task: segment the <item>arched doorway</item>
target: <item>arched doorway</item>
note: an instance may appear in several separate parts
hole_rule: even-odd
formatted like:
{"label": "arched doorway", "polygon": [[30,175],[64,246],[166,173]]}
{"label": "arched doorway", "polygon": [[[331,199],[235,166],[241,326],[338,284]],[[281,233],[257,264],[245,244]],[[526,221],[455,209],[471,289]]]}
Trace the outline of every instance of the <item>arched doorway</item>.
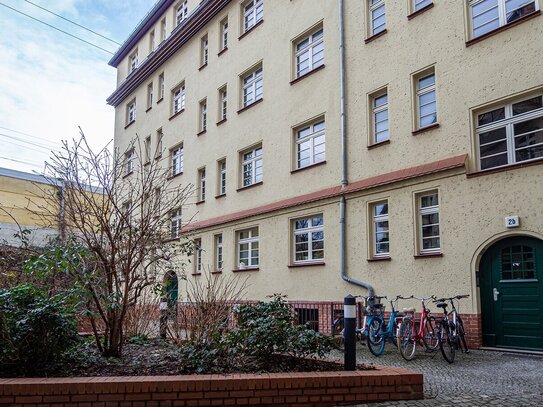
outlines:
{"label": "arched doorway", "polygon": [[538,350],[543,350],[543,241],[532,237],[516,236],[502,239],[491,246],[482,257],[479,266],[483,338],[483,346]]}
{"label": "arched doorway", "polygon": [[179,280],[177,274],[173,271],[169,271],[166,275],[164,282],[164,289],[169,311],[172,311],[177,306],[179,291]]}

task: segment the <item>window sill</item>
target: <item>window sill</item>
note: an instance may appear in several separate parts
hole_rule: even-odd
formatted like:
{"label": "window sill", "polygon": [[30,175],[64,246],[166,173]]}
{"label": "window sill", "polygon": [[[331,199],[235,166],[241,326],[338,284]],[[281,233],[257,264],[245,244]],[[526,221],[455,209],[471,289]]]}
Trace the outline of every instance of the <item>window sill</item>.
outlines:
{"label": "window sill", "polygon": [[390,261],[392,260],[390,256],[385,256],[381,257],[373,257],[366,260],[369,262],[379,262]]}
{"label": "window sill", "polygon": [[320,162],[311,164],[304,167],[293,170],[291,170],[291,174],[293,174],[312,168],[322,165],[326,164],[326,160]]}
{"label": "window sill", "polygon": [[194,204],[196,205],[200,205],[206,202],[204,201],[206,200],[202,200],[198,201]]}
{"label": "window sill", "polygon": [[367,38],[366,38],[364,42],[367,44],[374,41],[375,40],[380,37],[387,33],[387,29],[384,29],[384,30]]}
{"label": "window sill", "polygon": [[416,11],[407,16],[408,20],[411,20],[421,14],[434,7],[434,3],[433,2],[424,7],[419,10]]}
{"label": "window sill", "polygon": [[145,113],[150,112],[148,111],[152,110],[152,106],[150,106],[146,109]]}
{"label": "window sill", "polygon": [[415,259],[434,258],[439,257],[443,257],[443,253],[441,252],[435,252],[433,253],[422,253],[414,256]]}
{"label": "window sill", "polygon": [[239,272],[255,272],[261,270],[257,267],[246,267],[248,268],[238,269],[234,269],[231,271],[236,273]]}
{"label": "window sill", "polygon": [[178,116],[182,113],[183,113],[185,109],[184,108],[179,111],[173,114],[168,120],[170,121],[172,120]]}
{"label": "window sill", "polygon": [[203,130],[198,133],[197,134],[198,137],[206,133],[207,132],[206,128],[205,130]]}
{"label": "window sill", "polygon": [[195,276],[200,276],[203,274],[200,272],[198,273],[193,273],[190,275]]}
{"label": "window sill", "polygon": [[208,64],[206,63],[202,65],[197,69],[200,71],[201,71],[206,68]]}
{"label": "window sill", "polygon": [[254,25],[243,33],[243,34],[238,37],[238,40],[240,40],[244,38],[246,36],[253,31],[262,24],[263,24],[264,20],[262,19]]}
{"label": "window sill", "polygon": [[439,123],[434,123],[434,124],[418,129],[413,131],[412,134],[414,136],[440,127]]}
{"label": "window sill", "polygon": [[122,178],[124,179],[130,176],[135,172],[133,171],[130,172],[125,174]]}
{"label": "window sill", "polygon": [[297,268],[310,267],[321,266],[325,266],[325,262],[323,261],[319,261],[321,262],[316,262],[296,263],[290,264],[286,267],[291,268]]}
{"label": "window sill", "polygon": [[178,237],[176,238],[169,238],[162,241],[164,243],[180,242],[180,238]]}
{"label": "window sill", "polygon": [[135,120],[132,120],[132,121],[126,124],[124,128],[125,129],[126,129],[132,125],[134,122],[135,124]]}
{"label": "window sill", "polygon": [[155,156],[155,160],[157,161],[162,159],[162,154],[158,154],[160,155]]}
{"label": "window sill", "polygon": [[225,53],[228,49],[228,47],[226,47],[222,49],[217,55],[218,56],[220,56]]}
{"label": "window sill", "polygon": [[180,172],[172,175],[167,178],[167,181],[169,181],[173,179],[182,175],[183,173],[183,171]]}
{"label": "window sill", "polygon": [[257,100],[237,111],[238,114],[240,114],[249,109],[262,102],[263,100],[263,98],[262,98],[258,100]]}
{"label": "window sill", "polygon": [[541,15],[541,10],[539,10],[527,15],[522,17],[519,19],[508,24],[491,31],[480,36],[472,39],[466,42],[466,47],[469,47],[477,43],[497,34],[520,24],[526,21]]}
{"label": "window sill", "polygon": [[541,159],[536,159],[531,161],[518,163],[510,165],[472,172],[467,174],[467,178],[473,178],[481,176],[513,170],[531,166],[543,164],[543,159],[539,158]]}
{"label": "window sill", "polygon": [[315,68],[308,72],[291,81],[290,84],[291,86],[319,71],[325,68],[325,64],[323,64],[316,68]]}
{"label": "window sill", "polygon": [[217,125],[218,126],[219,126],[225,123],[227,120],[225,117],[224,119],[223,119],[215,124]]}
{"label": "window sill", "polygon": [[162,98],[158,99],[156,103],[157,105],[163,101],[164,100],[163,96]]}
{"label": "window sill", "polygon": [[385,145],[390,144],[390,139],[389,139],[376,143],[368,145],[367,148],[369,150]]}
{"label": "window sill", "polygon": [[241,187],[236,190],[238,192],[253,188],[259,186],[263,184],[263,181],[261,181],[247,186]]}
{"label": "window sill", "polygon": [[222,270],[218,270],[217,271],[213,271],[210,273],[216,275],[218,274],[222,274]]}
{"label": "window sill", "polygon": [[151,163],[152,162],[148,160],[148,162],[147,160],[144,164],[144,167],[146,167],[150,165]]}
{"label": "window sill", "polygon": [[226,193],[225,193],[223,194],[222,194],[215,196],[215,199],[218,199],[226,197]]}

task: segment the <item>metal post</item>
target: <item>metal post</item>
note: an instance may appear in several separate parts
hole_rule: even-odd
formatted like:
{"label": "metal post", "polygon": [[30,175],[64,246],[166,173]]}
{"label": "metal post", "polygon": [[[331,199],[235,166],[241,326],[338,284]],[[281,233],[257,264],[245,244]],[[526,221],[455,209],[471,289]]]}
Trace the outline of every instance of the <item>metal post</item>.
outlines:
{"label": "metal post", "polygon": [[344,362],[344,370],[348,371],[352,371],[356,370],[356,297],[349,295],[344,298],[344,343],[345,347]]}
{"label": "metal post", "polygon": [[162,338],[166,338],[167,334],[167,330],[168,310],[168,301],[166,297],[162,297],[161,299],[160,306],[160,314],[159,329],[160,337]]}

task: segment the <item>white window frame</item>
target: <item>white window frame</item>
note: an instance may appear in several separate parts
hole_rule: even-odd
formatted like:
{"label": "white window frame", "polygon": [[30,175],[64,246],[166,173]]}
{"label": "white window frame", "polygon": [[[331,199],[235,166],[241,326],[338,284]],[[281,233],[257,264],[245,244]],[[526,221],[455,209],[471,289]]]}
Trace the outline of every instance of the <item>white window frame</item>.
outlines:
{"label": "white window frame", "polygon": [[243,32],[247,32],[259,22],[263,19],[263,0],[251,0],[243,4]]}
{"label": "white window frame", "polygon": [[158,79],[159,85],[159,98],[157,101],[157,103],[163,99],[165,94],[165,82],[164,73],[161,73],[159,76],[159,81]]}
{"label": "white window frame", "polygon": [[[321,27],[309,34],[295,43],[295,63],[296,79],[302,76],[325,64],[324,63],[324,33],[322,27]],[[308,65],[307,69],[304,70],[300,69],[300,59],[307,55]],[[315,50],[318,46],[322,45],[322,58],[315,60]],[[301,48],[299,48],[303,42],[308,41],[306,45]],[[320,33],[320,37],[316,38],[319,35]],[[320,53],[321,51],[316,52]]]}
{"label": "white window frame", "polygon": [[[259,235],[259,231],[258,227],[255,227],[247,229],[241,230],[236,233],[237,241],[237,262],[239,269],[258,268],[260,263],[260,254]],[[241,246],[247,244],[247,251],[248,255],[247,260],[248,264],[241,264]],[[247,233],[248,237],[241,240],[241,233]],[[255,250],[257,251],[257,257],[252,257],[252,252]],[[256,243],[256,249],[254,249]]]}
{"label": "white window frame", "polygon": [[125,174],[128,175],[134,172],[135,168],[136,153],[134,148],[133,148],[125,154],[126,163]]}
{"label": "white window frame", "polygon": [[136,120],[136,101],[134,98],[132,101],[128,103],[127,108],[126,124],[128,125]]}
{"label": "white window frame", "polygon": [[167,37],[167,27],[166,18],[165,18],[161,20],[161,42],[165,41]]}
{"label": "white window frame", "polygon": [[172,239],[176,239],[180,237],[180,233],[182,224],[182,213],[181,209],[177,209],[173,211],[172,212],[170,218],[170,238]]}
{"label": "white window frame", "polygon": [[184,161],[184,152],[183,145],[179,145],[179,146],[171,150],[171,160],[172,176],[178,175],[183,173]]}
{"label": "white window frame", "polygon": [[[292,247],[293,253],[292,258],[293,264],[313,263],[318,262],[324,262],[325,256],[325,243],[324,222],[324,218],[323,214],[318,214],[307,217],[294,219],[292,225],[293,232]],[[298,236],[302,236],[307,235],[307,240],[304,242],[299,242],[302,244],[306,243],[307,245],[307,259],[303,260],[297,260],[297,253],[305,253],[306,251],[297,251],[297,242],[296,240]],[[298,227],[297,229],[296,223],[302,221],[307,221],[307,227]],[[314,250],[313,244],[318,242],[322,242],[322,249]],[[322,239],[314,239],[314,233],[322,233]],[[315,252],[322,252],[322,257],[315,257]],[[320,224],[314,225],[314,219],[320,219]]]}
{"label": "white window frame", "polygon": [[[385,87],[385,89],[375,93],[370,97],[371,105],[371,133],[372,137],[371,144],[377,144],[386,141],[390,139],[389,117],[388,98],[388,91]],[[378,125],[385,122],[387,123],[386,128],[379,131],[377,129]],[[376,106],[378,100],[386,96],[386,101],[382,104],[380,106]],[[386,113],[386,119],[378,120],[378,116],[385,111]],[[386,137],[379,136],[384,133],[386,133]]]}
{"label": "white window frame", "polygon": [[201,40],[201,65],[202,67],[208,64],[209,52],[209,44],[208,35],[206,34]]}
{"label": "white window frame", "polygon": [[203,252],[202,247],[202,242],[200,238],[194,240],[195,249],[195,274],[201,274],[203,269],[202,252]]}
{"label": "white window frame", "polygon": [[223,236],[222,234],[218,234],[214,236],[215,248],[215,268],[216,272],[222,272],[223,270],[224,263],[223,242]]}
{"label": "white window frame", "polygon": [[228,98],[227,90],[227,86],[225,86],[219,90],[219,96],[220,104],[219,108],[221,121],[226,120],[227,116]]}
{"label": "white window frame", "polygon": [[428,6],[433,3],[433,0],[411,0],[411,4],[412,10],[413,13],[418,11]]}
{"label": "white window frame", "polygon": [[[481,13],[474,17],[473,8],[489,0],[471,0],[468,5],[470,22],[470,35],[472,39],[480,37],[502,27],[512,23],[522,18],[522,16],[510,21],[507,21],[507,15],[506,4],[507,0],[495,0],[498,5],[486,9]],[[498,8],[498,17],[483,24],[478,27],[475,27],[474,22],[474,18],[484,14],[488,11],[495,8]],[[540,7],[539,0],[527,0],[526,2],[511,12],[514,12],[532,3],[534,4],[534,10],[525,15],[528,15],[539,11]],[[475,35],[475,30],[489,24],[490,22],[498,20],[498,27],[493,28],[478,35]]]}
{"label": "white window frame", "polygon": [[138,65],[138,50],[135,50],[129,57],[129,74],[133,72],[137,69]]}
{"label": "white window frame", "polygon": [[200,102],[200,122],[199,124],[200,128],[200,132],[205,132],[207,129],[207,99],[204,99],[204,100]]}
{"label": "white window frame", "polygon": [[[370,212],[372,239],[371,237],[372,245],[372,257],[377,258],[386,257],[390,257],[390,235],[389,212],[389,205],[388,200],[384,200],[376,202],[370,204]],[[381,213],[377,215],[376,211],[378,207],[383,205],[387,205],[387,209],[386,214]],[[378,241],[378,233],[386,233],[388,236],[388,240],[384,241]],[[383,242],[387,243],[389,247],[388,251],[380,251],[379,248]],[[387,222],[387,226],[386,229],[382,227],[378,228],[378,225],[383,222]]]}
{"label": "white window frame", "polygon": [[189,1],[185,0],[179,4],[176,8],[175,11],[175,15],[176,27],[184,21],[188,16],[188,2]]}
{"label": "white window frame", "polygon": [[[385,30],[386,30],[386,9],[385,0],[368,0],[368,10],[369,26],[370,30],[369,35],[370,37],[378,34]],[[385,16],[385,23],[379,26],[375,26],[375,22],[380,16]],[[374,18],[374,12],[382,8],[384,13]]]}
{"label": "white window frame", "polygon": [[225,159],[218,161],[219,182],[219,187],[218,196],[221,196],[226,194],[227,179],[227,168],[226,159]]}
{"label": "white window frame", "polygon": [[206,197],[206,171],[205,167],[198,169],[198,181],[199,189],[198,194],[199,202],[201,202],[205,201]]}
{"label": "white window frame", "polygon": [[[434,69],[420,74],[415,77],[416,106],[417,107],[416,116],[416,128],[421,129],[438,124],[437,90],[436,89],[436,75]],[[422,116],[422,107],[426,106],[431,104],[435,104],[435,110],[433,113]],[[422,80],[431,77],[429,76],[433,76],[433,84],[427,86],[423,88],[419,88]],[[424,105],[422,105],[421,101],[423,97],[430,94],[433,94],[433,101]],[[435,115],[435,120],[431,123],[422,125],[422,119],[431,115],[431,114]]]}
{"label": "white window frame", "polygon": [[[440,207],[439,203],[440,199],[438,190],[432,190],[430,191],[424,192],[417,194],[418,227],[418,236],[419,252],[420,254],[435,253],[441,253],[441,228],[440,226],[441,222]],[[437,205],[433,205],[424,207],[422,205],[422,198],[437,194]],[[438,223],[423,225],[423,217],[427,215],[433,215],[438,214]],[[424,247],[424,240],[430,239],[434,239],[437,238],[439,242],[439,246],[426,249]],[[432,226],[438,226],[438,235],[435,235],[424,237],[424,228],[434,227]]]}
{"label": "white window frame", "polygon": [[152,107],[153,101],[154,86],[153,82],[152,82],[148,84],[147,89],[147,108],[149,109]]}
{"label": "white window frame", "polygon": [[155,159],[157,159],[161,157],[162,156],[163,144],[163,138],[164,134],[162,129],[158,129],[157,132],[157,148],[155,154]]}
{"label": "white window frame", "polygon": [[[295,159],[296,169],[306,168],[326,160],[326,124],[324,118],[320,118],[310,124],[298,127],[295,132],[295,152],[296,156]],[[305,165],[301,165],[300,153],[302,152],[301,147],[308,142],[310,143],[309,154],[309,163]],[[324,144],[324,153],[316,153],[316,148]],[[324,142],[320,144],[315,144],[317,139],[322,137],[324,138]],[[308,134],[301,137],[301,133],[307,130],[309,130]],[[321,125],[323,125],[322,129],[315,130],[315,127]],[[317,159],[317,154],[320,157]]]}
{"label": "white window frame", "polygon": [[[536,157],[523,160],[517,160],[516,155],[517,150],[523,150],[540,146],[543,150],[543,143],[533,144],[516,149],[515,139],[531,133],[535,133],[537,131],[530,131],[519,135],[515,135],[515,125],[531,120],[543,117],[543,107],[519,114],[513,115],[513,105],[538,97],[543,99],[543,93],[538,93],[532,95],[516,98],[506,104],[502,104],[485,110],[476,112],[475,118],[476,130],[476,139],[478,162],[478,168],[483,171],[497,168],[501,168],[516,164],[542,159],[543,156]],[[506,164],[489,167],[483,169],[481,163],[481,151],[480,134],[497,130],[505,127],[505,135],[507,160]],[[500,109],[504,109],[504,118],[479,126],[478,123],[479,116]],[[503,142],[504,139],[498,139],[482,145],[484,146]],[[486,157],[487,158],[499,155],[503,155],[503,151]]]}
{"label": "white window frame", "polygon": [[151,160],[152,152],[151,154],[152,149],[152,145],[151,136],[148,136],[144,141],[145,158],[145,162],[147,163],[151,161]]}
{"label": "white window frame", "polygon": [[156,47],[155,35],[155,31],[154,29],[150,31],[149,38],[149,50],[151,54],[155,49]]}
{"label": "white window frame", "polygon": [[221,21],[220,36],[220,45],[221,43],[220,51],[228,49],[228,18],[226,18]]}
{"label": "white window frame", "polygon": [[[241,186],[242,188],[246,187],[262,182],[263,178],[263,149],[261,145],[256,147],[249,150],[246,150],[241,153]],[[248,158],[245,156],[250,154],[252,156]],[[257,169],[260,169],[260,174],[258,174]],[[246,173],[249,176],[245,176]]]}
{"label": "white window frame", "polygon": [[248,74],[244,75],[242,81],[242,102],[243,107],[246,107],[254,103],[255,103],[263,98],[263,68],[260,66],[252,71]]}
{"label": "white window frame", "polygon": [[184,110],[185,106],[185,84],[183,81],[183,83],[172,90],[172,114],[176,114]]}

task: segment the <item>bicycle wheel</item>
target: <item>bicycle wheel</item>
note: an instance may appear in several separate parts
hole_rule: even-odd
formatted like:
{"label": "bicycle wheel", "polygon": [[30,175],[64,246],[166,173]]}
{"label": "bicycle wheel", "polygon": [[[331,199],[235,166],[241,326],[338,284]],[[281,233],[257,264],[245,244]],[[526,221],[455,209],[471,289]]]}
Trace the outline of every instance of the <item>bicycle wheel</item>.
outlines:
{"label": "bicycle wheel", "polygon": [[383,335],[382,326],[383,328],[383,320],[379,318],[373,318],[370,322],[368,326],[368,330],[367,345],[371,353],[375,356],[379,356],[383,353],[385,345],[385,341]]}
{"label": "bicycle wheel", "polygon": [[469,351],[465,338],[465,332],[462,319],[458,316],[457,319],[457,332],[458,342],[459,346],[463,352],[468,353],[469,353]]}
{"label": "bicycle wheel", "polygon": [[416,341],[414,340],[415,332],[415,327],[412,318],[404,318],[400,325],[397,340],[398,348],[402,357],[406,360],[411,360],[415,357],[416,345]]}
{"label": "bicycle wheel", "polygon": [[439,340],[438,331],[436,327],[435,319],[434,317],[430,317],[425,321],[424,330],[423,343],[426,349],[430,351],[436,351],[439,347]]}
{"label": "bicycle wheel", "polygon": [[439,344],[440,350],[444,359],[451,364],[454,362],[455,354],[455,349],[456,345],[450,331],[450,326],[448,321],[444,321],[441,331],[440,339]]}

